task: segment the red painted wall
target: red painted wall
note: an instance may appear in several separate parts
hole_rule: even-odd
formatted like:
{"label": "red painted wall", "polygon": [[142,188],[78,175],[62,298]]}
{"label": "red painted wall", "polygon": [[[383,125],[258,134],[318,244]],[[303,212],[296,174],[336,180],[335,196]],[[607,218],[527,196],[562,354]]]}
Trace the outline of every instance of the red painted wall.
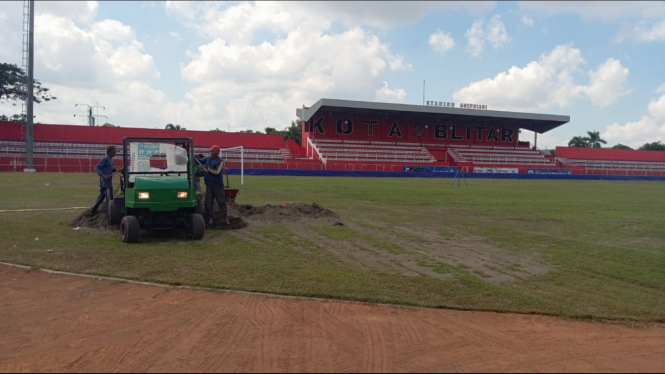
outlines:
{"label": "red painted wall", "polygon": [[[68,125],[35,124],[34,131],[34,140],[40,142],[49,141],[83,143],[118,144],[122,144],[123,137],[189,137],[193,138],[195,146],[210,146],[216,144],[223,148],[227,147],[244,146],[249,148],[268,149],[276,149],[285,148],[283,135],[252,134],[185,130],[180,131],[172,130],[117,127],[96,127]],[[0,122],[0,140],[8,140],[17,141],[22,139],[21,125],[16,123]]]}
{"label": "red painted wall", "polygon": [[[444,121],[413,119],[402,116],[395,117],[387,116],[371,116],[332,114],[317,112],[311,119],[304,124],[303,139],[304,145],[308,135],[315,139],[332,139],[395,142],[425,143],[446,145],[451,144],[466,144],[512,146],[517,146],[519,136],[518,127],[507,125],[500,127],[489,126],[479,121]],[[418,137],[417,130],[419,124],[423,133]],[[477,125],[486,129],[476,129]],[[450,127],[454,125],[454,134]],[[496,138],[490,136],[493,132]]]}
{"label": "red painted wall", "polygon": [[657,162],[665,162],[665,151],[646,151],[632,150],[601,148],[587,148],[565,147],[556,147],[556,157],[575,159],[602,160],[636,161]]}

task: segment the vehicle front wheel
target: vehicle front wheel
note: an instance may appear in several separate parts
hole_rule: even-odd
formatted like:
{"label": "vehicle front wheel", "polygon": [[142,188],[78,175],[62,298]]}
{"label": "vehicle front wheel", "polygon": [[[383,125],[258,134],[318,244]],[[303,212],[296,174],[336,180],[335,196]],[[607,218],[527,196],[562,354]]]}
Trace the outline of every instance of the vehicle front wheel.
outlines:
{"label": "vehicle front wheel", "polygon": [[122,236],[122,241],[126,243],[134,243],[138,241],[139,237],[140,226],[138,218],[134,216],[125,216],[122,220],[120,225],[120,229]]}
{"label": "vehicle front wheel", "polygon": [[203,217],[199,214],[192,214],[187,217],[186,234],[186,238],[194,240],[200,240],[203,238],[205,230],[205,222]]}

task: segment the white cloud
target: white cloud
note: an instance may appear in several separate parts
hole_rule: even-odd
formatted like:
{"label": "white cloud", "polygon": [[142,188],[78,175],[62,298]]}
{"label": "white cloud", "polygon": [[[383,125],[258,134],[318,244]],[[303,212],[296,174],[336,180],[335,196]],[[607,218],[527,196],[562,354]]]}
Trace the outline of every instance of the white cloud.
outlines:
{"label": "white cloud", "polygon": [[466,51],[475,57],[480,57],[484,49],[485,40],[484,39],[483,25],[484,21],[482,19],[478,19],[472,24],[471,28],[466,31],[465,35],[468,41],[467,47]]}
{"label": "white cloud", "polygon": [[182,41],[182,39],[180,35],[176,32],[171,31],[170,33],[169,31],[169,35],[175,39],[179,41]]}
{"label": "white cloud", "polygon": [[664,83],[658,87],[655,91],[655,93],[659,94],[661,93],[665,93],[665,83]]}
{"label": "white cloud", "polygon": [[500,15],[495,15],[490,21],[486,31],[483,27],[484,23],[483,19],[476,20],[472,25],[471,28],[466,31],[465,35],[468,41],[466,50],[474,57],[479,57],[482,55],[486,41],[490,43],[494,49],[502,48],[510,39],[510,38],[501,19]]}
{"label": "white cloud", "polygon": [[505,26],[501,20],[499,15],[495,15],[491,20],[489,24],[489,29],[486,36],[487,40],[492,44],[493,48],[498,49],[504,46],[510,39],[506,31]]}
{"label": "white cloud", "polygon": [[147,80],[160,77],[156,68],[152,56],[142,53],[143,46],[135,38],[135,32],[128,26],[114,20],[106,20],[94,23],[84,28],[79,27],[71,20],[50,15],[41,15],[36,17],[35,26],[35,68],[40,74],[41,79],[55,83],[67,83],[75,86],[104,85],[114,84],[117,80],[130,79]]}
{"label": "white cloud", "polygon": [[611,21],[630,19],[657,19],[665,17],[665,4],[661,1],[613,1],[600,3],[596,1],[519,1],[519,7],[530,12],[536,12],[547,15],[571,14],[571,13],[580,15],[586,19],[592,20]]}
{"label": "white cloud", "polygon": [[580,50],[572,47],[572,43],[568,43],[568,44],[556,46],[549,55],[541,54],[540,60],[540,64],[547,69],[547,71],[554,73],[559,69],[568,73],[579,71],[586,62],[582,56]]}
{"label": "white cloud", "polygon": [[400,102],[398,103],[404,102],[406,95],[405,90],[401,89],[392,89],[388,88],[388,83],[384,81],[384,86],[377,90],[375,100],[382,102]]}
{"label": "white cloud", "polygon": [[630,39],[637,42],[652,42],[665,41],[665,20],[651,24],[643,21],[632,25],[627,24],[623,25],[618,34],[615,36],[614,41],[620,43],[627,39]]}
{"label": "white cloud", "polygon": [[46,15],[50,15],[55,17],[66,18],[79,22],[87,23],[91,22],[96,18],[99,6],[97,1],[39,1],[35,3],[35,16]]}
{"label": "white cloud", "polygon": [[651,100],[648,106],[647,114],[643,115],[640,120],[621,125],[617,123],[608,126],[602,137],[609,142],[615,142],[625,144],[635,148],[647,143],[659,140],[665,141],[665,94],[659,97],[661,98]]}
{"label": "white cloud", "polygon": [[571,100],[586,97],[595,105],[603,107],[612,103],[627,92],[625,86],[628,75],[628,69],[623,67],[619,61],[611,58],[597,68],[589,72],[589,85],[576,84],[572,75],[586,63],[579,50],[570,44],[557,46],[549,55],[542,54],[539,61],[532,61],[522,68],[513,66],[506,72],[501,72],[494,77],[475,82],[455,92],[453,96],[456,102],[466,102],[485,103],[493,109],[503,110],[533,111],[557,106],[562,107],[570,105]]}
{"label": "white cloud", "polygon": [[370,26],[386,29],[399,25],[406,24],[416,21],[432,11],[461,12],[477,15],[483,15],[494,7],[497,2],[431,2],[427,1],[389,2],[356,1],[352,2],[262,2],[232,4],[220,2],[208,2],[198,3],[167,1],[166,6],[167,13],[212,39],[220,38],[233,43],[250,43],[256,31],[260,29],[268,29],[274,32],[288,33],[298,27],[311,32],[317,32],[329,29],[333,22],[340,21],[348,28]]}
{"label": "white cloud", "polygon": [[624,87],[629,74],[629,70],[621,65],[620,61],[610,58],[596,69],[589,72],[590,82],[588,86],[579,87],[592,102],[596,106],[604,107],[613,103],[620,97],[628,93],[628,90]]}
{"label": "white cloud", "polygon": [[532,27],[535,25],[534,19],[528,16],[523,16],[521,19],[521,23],[527,26]]}
{"label": "white cloud", "polygon": [[437,32],[429,36],[429,43],[433,49],[443,54],[448,51],[454,48],[455,44],[454,40],[448,32],[445,33],[438,29]]}
{"label": "white cloud", "polygon": [[[264,126],[278,127],[293,120],[295,108],[310,104],[323,97],[369,100],[403,101],[406,94],[404,90],[397,88],[388,88],[383,73],[388,70],[410,69],[410,65],[404,62],[402,58],[391,53],[389,46],[360,28],[354,28],[341,34],[331,35],[301,31],[293,31],[273,44],[265,42],[257,46],[230,44],[223,40],[217,39],[199,48],[198,53],[192,56],[192,61],[182,67],[182,75],[186,79],[199,85],[186,95],[191,100],[201,123],[208,123],[223,118],[242,128],[253,126],[253,121],[261,120]],[[281,108],[279,113],[258,117],[254,114],[245,117],[241,116],[260,104],[260,108]]]}

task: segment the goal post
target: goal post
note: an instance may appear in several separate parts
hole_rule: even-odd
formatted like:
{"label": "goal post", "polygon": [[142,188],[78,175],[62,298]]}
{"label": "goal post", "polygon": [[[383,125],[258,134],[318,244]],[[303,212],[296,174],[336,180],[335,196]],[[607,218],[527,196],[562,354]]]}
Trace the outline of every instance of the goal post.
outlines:
{"label": "goal post", "polygon": [[244,146],[238,146],[236,147],[224,148],[220,149],[220,157],[226,162],[233,160],[237,160],[239,155],[240,160],[241,180],[241,185],[244,185]]}

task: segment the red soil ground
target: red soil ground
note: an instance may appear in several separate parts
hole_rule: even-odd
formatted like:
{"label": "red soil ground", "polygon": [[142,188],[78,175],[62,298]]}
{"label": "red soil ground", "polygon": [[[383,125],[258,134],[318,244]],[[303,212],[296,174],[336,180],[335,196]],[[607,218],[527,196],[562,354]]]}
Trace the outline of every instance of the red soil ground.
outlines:
{"label": "red soil ground", "polygon": [[660,372],[665,371],[665,327],[655,325],[637,328],[598,323],[580,322],[542,316],[409,308],[242,293],[167,288],[47,273],[0,265],[0,371],[115,372],[119,371],[148,372],[185,371],[202,372],[331,372],[389,372],[393,371],[446,372],[486,371],[537,372],[547,371]]}

